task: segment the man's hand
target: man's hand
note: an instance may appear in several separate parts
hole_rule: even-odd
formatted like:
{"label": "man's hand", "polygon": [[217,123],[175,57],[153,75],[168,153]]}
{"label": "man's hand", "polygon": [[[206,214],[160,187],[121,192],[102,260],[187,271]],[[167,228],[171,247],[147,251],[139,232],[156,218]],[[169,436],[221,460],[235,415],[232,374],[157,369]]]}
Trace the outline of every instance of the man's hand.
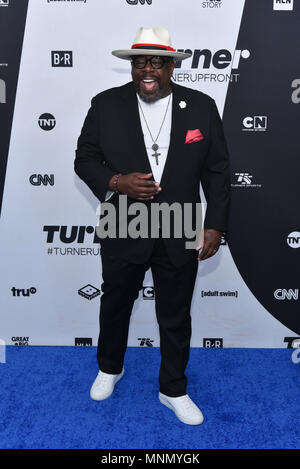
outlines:
{"label": "man's hand", "polygon": [[143,201],[149,200],[154,198],[154,195],[160,192],[161,188],[158,182],[146,180],[151,177],[152,173],[147,173],[147,174],[139,172],[134,172],[129,174],[121,175],[119,178],[117,183],[118,189],[122,193],[127,195],[132,198]]}
{"label": "man's hand", "polygon": [[206,259],[212,256],[218,251],[221,241],[221,236],[222,232],[218,230],[212,229],[205,229],[204,232],[204,239],[203,246],[198,246],[197,245],[196,250],[200,250],[202,247],[202,250],[200,254],[199,254],[197,258],[201,261]]}

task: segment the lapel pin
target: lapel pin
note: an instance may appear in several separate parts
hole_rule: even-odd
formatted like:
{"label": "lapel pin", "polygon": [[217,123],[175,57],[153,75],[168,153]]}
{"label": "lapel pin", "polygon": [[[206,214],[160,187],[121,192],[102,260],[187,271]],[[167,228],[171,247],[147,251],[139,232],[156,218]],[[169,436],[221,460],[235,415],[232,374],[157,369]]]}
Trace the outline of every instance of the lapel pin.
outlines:
{"label": "lapel pin", "polygon": [[186,108],[187,104],[185,101],[180,101],[179,105],[181,109],[182,109]]}

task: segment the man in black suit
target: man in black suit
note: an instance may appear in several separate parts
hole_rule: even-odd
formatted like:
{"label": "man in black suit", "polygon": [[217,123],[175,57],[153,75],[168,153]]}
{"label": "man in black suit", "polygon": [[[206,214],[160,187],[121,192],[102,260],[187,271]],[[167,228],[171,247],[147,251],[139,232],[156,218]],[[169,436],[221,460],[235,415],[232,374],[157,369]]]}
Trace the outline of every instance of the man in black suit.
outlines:
{"label": "man in black suit", "polygon": [[[196,208],[200,203],[199,186],[201,182],[207,203],[202,246],[186,250],[187,235],[175,236],[175,220],[169,219],[170,232],[166,238],[163,231],[164,215],[159,220],[158,237],[150,236],[136,238],[116,236],[100,239],[103,280],[100,313],[100,330],[97,356],[100,370],[90,391],[91,399],[102,400],[112,395],[115,384],[123,377],[129,325],[132,308],[142,286],[145,273],[151,267],[155,291],[155,304],[160,336],[161,365],[159,375],[159,401],[174,411],[182,423],[197,425],[203,422],[203,414],[186,392],[187,379],[184,373],[189,357],[191,330],[190,308],[199,262],[216,254],[220,244],[222,231],[226,231],[230,198],[229,157],[221,120],[214,100],[206,94],[174,84],[171,80],[176,60],[182,60],[190,56],[172,49],[168,30],[158,27],[150,29],[140,28],[131,49],[113,51],[114,56],[131,61],[133,82],[104,91],[93,98],[78,141],[75,162],[75,172],[89,187],[102,204],[107,200],[118,211],[121,205],[121,197],[126,196],[126,207],[129,213],[130,206],[138,201],[149,211],[154,204],[191,204],[190,221],[195,230]],[[117,221],[117,234],[121,223]]]}

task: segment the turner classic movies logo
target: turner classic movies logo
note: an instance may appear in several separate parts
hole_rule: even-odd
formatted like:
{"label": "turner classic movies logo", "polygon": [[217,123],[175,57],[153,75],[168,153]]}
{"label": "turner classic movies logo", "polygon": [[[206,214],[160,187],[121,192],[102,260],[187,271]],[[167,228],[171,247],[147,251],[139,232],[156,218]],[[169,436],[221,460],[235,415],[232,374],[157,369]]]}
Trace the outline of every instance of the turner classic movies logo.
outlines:
{"label": "turner classic movies logo", "polygon": [[[235,50],[233,54],[227,49],[220,49],[214,52],[209,49],[176,49],[180,52],[190,53],[192,56],[184,61],[184,67],[190,62],[190,67],[182,71],[184,72],[177,72],[177,70],[182,68],[182,61],[176,61],[173,77],[175,82],[197,82],[201,81],[206,82],[237,82],[239,77],[239,73],[232,73],[232,70],[237,70],[241,60],[248,59],[250,56],[250,51],[246,49],[242,50]],[[202,69],[203,73],[194,72],[192,71]],[[220,70],[223,70],[228,73],[219,73]],[[215,73],[211,72],[211,69],[215,69]]]}

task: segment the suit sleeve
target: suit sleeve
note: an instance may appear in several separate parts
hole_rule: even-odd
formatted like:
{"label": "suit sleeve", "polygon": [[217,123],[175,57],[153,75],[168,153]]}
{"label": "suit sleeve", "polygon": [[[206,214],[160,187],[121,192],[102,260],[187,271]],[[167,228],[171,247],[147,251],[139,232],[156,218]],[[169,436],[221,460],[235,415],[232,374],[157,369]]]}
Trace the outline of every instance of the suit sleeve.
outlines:
{"label": "suit sleeve", "polygon": [[222,231],[227,231],[228,227],[228,221],[230,201],[230,165],[228,149],[224,134],[222,122],[215,102],[216,101],[212,100],[211,114],[210,119],[210,145],[201,172],[201,182],[207,205],[204,223],[204,229],[214,229]]}
{"label": "suit sleeve", "polygon": [[99,200],[100,202],[104,202],[106,194],[109,189],[108,185],[111,178],[116,172],[107,166],[99,140],[100,118],[99,112],[96,101],[94,96],[91,101],[91,106],[86,117],[79,137],[77,143],[77,147],[75,154],[74,168],[75,172],[88,186]]}

